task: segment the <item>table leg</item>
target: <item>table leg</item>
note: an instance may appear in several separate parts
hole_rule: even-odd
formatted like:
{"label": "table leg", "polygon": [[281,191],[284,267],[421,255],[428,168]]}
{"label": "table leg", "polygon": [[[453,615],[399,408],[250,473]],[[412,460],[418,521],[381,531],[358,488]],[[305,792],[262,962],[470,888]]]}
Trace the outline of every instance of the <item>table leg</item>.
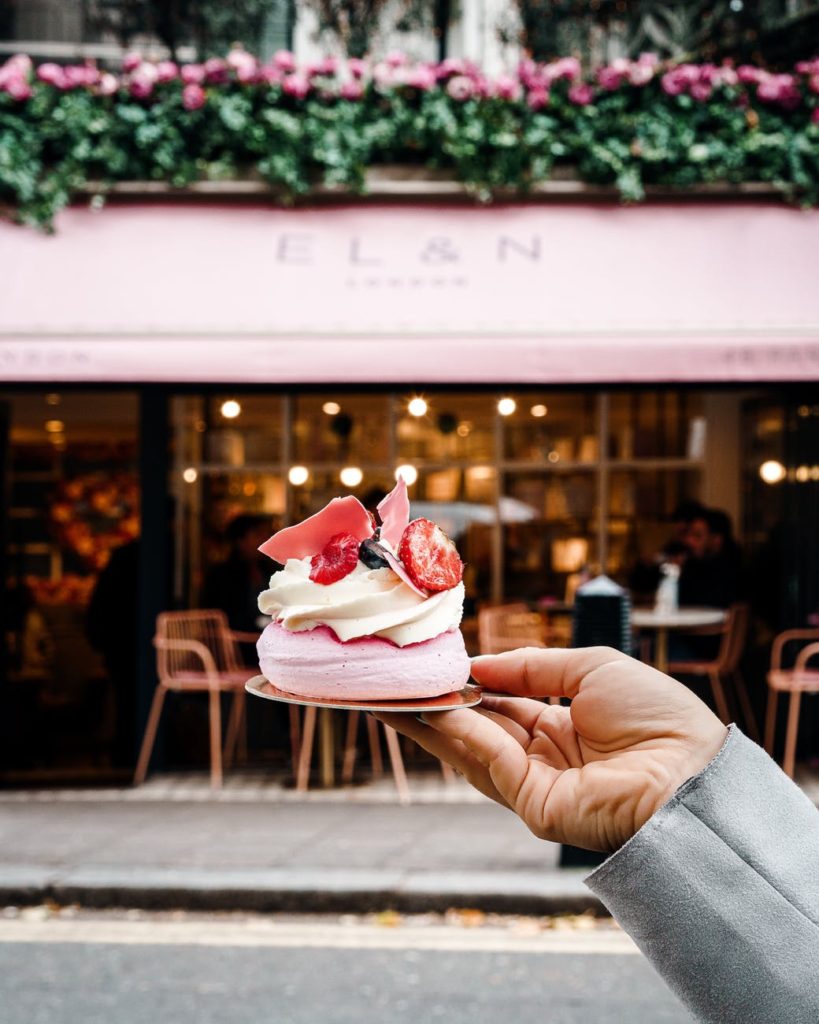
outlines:
{"label": "table leg", "polygon": [[662,627],[658,627],[656,634],[655,667],[663,673],[667,673],[668,669],[668,633],[666,628]]}
{"label": "table leg", "polygon": [[321,776],[322,786],[326,788],[332,788],[335,782],[334,773],[334,745],[333,718],[331,709],[323,708],[320,711],[320,742]]}

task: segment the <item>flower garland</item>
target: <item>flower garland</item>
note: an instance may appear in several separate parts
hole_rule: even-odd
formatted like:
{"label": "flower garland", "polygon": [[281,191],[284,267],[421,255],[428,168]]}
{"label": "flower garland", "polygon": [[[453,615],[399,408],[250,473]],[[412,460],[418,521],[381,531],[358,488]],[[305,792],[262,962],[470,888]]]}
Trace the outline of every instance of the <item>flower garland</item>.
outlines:
{"label": "flower garland", "polygon": [[524,191],[550,177],[556,164],[570,164],[581,181],[617,187],[624,200],[642,200],[646,185],[688,186],[712,182],[765,182],[807,205],[819,201],[819,58],[797,64],[792,73],[776,74],[754,66],[661,63],[653,54],[618,60],[587,76],[573,56],[542,64],[524,59],[514,73],[489,77],[469,61],[449,59],[437,64],[412,63],[400,52],[375,60],[326,58],[300,67],[290,52],[278,52],[267,64],[237,47],[225,57],[184,65],[127,54],[118,75],[89,63],[69,67],[45,62],[35,67],[29,57],[17,54],[0,66],[0,198],[22,221],[49,227],[59,209],[91,182],[162,181],[179,188],[201,179],[232,179],[254,172],[291,199],[322,183],[363,192],[367,168],[384,163],[412,163],[447,169],[484,200],[497,191]]}

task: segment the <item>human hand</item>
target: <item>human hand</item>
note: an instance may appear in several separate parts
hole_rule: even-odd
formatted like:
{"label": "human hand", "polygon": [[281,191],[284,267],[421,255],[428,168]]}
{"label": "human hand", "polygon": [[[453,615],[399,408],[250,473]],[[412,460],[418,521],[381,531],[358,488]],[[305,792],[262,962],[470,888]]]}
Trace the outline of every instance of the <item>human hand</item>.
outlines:
{"label": "human hand", "polygon": [[[528,648],[473,660],[472,676],[488,690],[478,708],[425,714],[423,723],[401,712],[375,716],[458,769],[475,788],[515,811],[537,837],[600,851],[614,851],[630,838],[685,780],[698,773],[720,751],[727,728],[688,688],[656,670],[614,650],[600,647],[563,650]],[[572,700],[570,707],[545,704],[533,698],[566,697]]]}

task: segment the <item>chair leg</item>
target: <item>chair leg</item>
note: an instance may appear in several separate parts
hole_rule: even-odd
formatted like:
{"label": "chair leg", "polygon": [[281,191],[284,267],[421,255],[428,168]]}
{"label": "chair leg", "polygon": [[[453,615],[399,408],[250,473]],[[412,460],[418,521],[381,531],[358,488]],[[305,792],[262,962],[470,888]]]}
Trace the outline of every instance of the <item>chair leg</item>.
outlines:
{"label": "chair leg", "polygon": [[740,707],[745,721],[747,732],[751,739],[758,743],[760,742],[760,733],[750,700],[746,684],[742,674],[738,669],[733,673],[734,690],[738,698]]}
{"label": "chair leg", "polygon": [[778,692],[769,687],[766,714],[764,748],[769,755],[773,758],[774,750],[774,739],[778,698]]}
{"label": "chair leg", "polygon": [[244,691],[237,691],[234,695],[231,707],[225,742],[223,758],[224,767],[228,768],[232,765],[236,752],[243,718],[244,706]]}
{"label": "chair leg", "polygon": [[221,691],[212,688],[209,692],[210,749],[211,767],[211,787],[220,788],[223,780],[222,765],[221,711]]}
{"label": "chair leg", "polygon": [[383,775],[384,771],[381,750],[378,733],[377,722],[372,716],[368,715],[366,720],[373,775],[377,777]]}
{"label": "chair leg", "polygon": [[289,719],[289,726],[291,753],[291,759],[294,775],[296,774],[301,742],[301,732],[298,706],[293,704],[288,705]]}
{"label": "chair leg", "polygon": [[714,699],[718,715],[725,725],[730,724],[731,719],[726,696],[722,681],[718,673],[714,672],[709,674]]}
{"label": "chair leg", "polygon": [[133,780],[135,785],[141,785],[145,780],[151,755],[155,741],[167,688],[159,684],[156,689],[152,702],[143,740]]}
{"label": "chair leg", "polygon": [[308,787],[310,767],[317,715],[317,708],[313,706],[308,706],[305,711],[304,722],[304,731],[301,739],[296,777],[296,791],[305,792]]}
{"label": "chair leg", "polygon": [[357,753],[357,729],[360,711],[349,711],[342,763],[342,784],[350,784],[353,779],[354,769]]}
{"label": "chair leg", "polygon": [[795,758],[801,699],[801,691],[792,691],[790,696],[784,756],[783,761],[783,770],[788,777],[793,778],[795,769]]}
{"label": "chair leg", "polygon": [[384,724],[386,740],[400,804],[410,804],[410,793],[399,744],[398,735],[395,730]]}

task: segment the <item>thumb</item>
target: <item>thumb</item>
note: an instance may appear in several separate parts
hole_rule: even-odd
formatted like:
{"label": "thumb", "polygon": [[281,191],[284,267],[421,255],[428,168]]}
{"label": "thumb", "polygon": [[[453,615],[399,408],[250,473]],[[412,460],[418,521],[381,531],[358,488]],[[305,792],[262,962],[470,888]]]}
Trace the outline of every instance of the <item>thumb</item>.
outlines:
{"label": "thumb", "polygon": [[577,695],[585,679],[594,672],[617,662],[630,660],[627,656],[611,648],[601,647],[566,649],[554,648],[548,649],[528,647],[495,655],[479,656],[471,661],[471,674],[478,683],[495,692],[538,698],[550,696],[573,698]]}

